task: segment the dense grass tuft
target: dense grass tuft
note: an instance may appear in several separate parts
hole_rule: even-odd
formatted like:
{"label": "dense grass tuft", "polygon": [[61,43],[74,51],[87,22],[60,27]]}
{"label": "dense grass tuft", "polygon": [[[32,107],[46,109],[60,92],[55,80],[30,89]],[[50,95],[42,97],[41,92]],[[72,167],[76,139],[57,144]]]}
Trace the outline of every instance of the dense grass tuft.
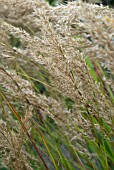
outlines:
{"label": "dense grass tuft", "polygon": [[29,0],[24,1],[22,0],[0,0],[0,91],[0,169],[23,170],[94,170],[113,170],[114,164],[114,65],[113,61],[114,47],[114,10],[109,8],[80,2],[72,2],[65,6],[61,5],[53,8],[43,1],[39,0],[35,1]]}

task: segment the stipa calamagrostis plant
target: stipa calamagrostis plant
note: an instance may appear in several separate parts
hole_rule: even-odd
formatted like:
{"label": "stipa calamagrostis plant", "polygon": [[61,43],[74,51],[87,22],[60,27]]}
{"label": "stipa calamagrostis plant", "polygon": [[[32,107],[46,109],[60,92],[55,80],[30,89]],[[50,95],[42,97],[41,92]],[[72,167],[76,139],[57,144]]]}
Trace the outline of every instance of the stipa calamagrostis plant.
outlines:
{"label": "stipa calamagrostis plant", "polygon": [[[113,159],[114,157],[112,148],[113,144],[113,133],[114,129],[113,124],[114,109],[113,104],[114,100],[113,93],[113,51],[114,47],[113,34],[113,18],[114,12],[110,9],[98,6],[73,2],[68,4],[68,6],[61,6],[54,8],[50,7],[43,2],[37,1],[28,1],[24,2],[21,0],[16,1],[12,0],[8,2],[0,0],[1,4],[0,13],[0,35],[1,39],[0,46],[1,53],[0,54],[0,76],[1,110],[2,116],[1,125],[1,137],[0,146],[7,156],[3,154],[2,160],[5,165],[12,169],[31,169],[36,168],[43,169],[43,163],[46,169],[85,169],[111,169],[113,166]],[[67,146],[71,146],[72,160],[66,159],[52,133],[52,128],[56,128],[59,135],[64,135],[64,138],[67,142]],[[31,145],[29,140],[32,142],[34,147],[41,158],[41,162],[36,159],[36,155],[28,149]],[[47,126],[49,117],[57,123],[51,127]],[[110,79],[108,79],[102,69],[108,69],[110,72]],[[44,88],[44,94],[39,94],[39,82]],[[39,143],[40,150],[35,146]],[[16,116],[18,123],[12,114]],[[103,159],[102,154],[105,155]]]}

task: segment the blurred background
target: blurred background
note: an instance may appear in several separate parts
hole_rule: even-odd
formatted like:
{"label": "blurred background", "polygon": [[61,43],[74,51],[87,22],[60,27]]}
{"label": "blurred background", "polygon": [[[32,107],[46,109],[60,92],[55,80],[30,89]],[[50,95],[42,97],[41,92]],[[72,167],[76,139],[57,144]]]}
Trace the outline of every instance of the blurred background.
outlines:
{"label": "blurred background", "polygon": [[[94,3],[100,5],[100,4],[107,5],[111,7],[114,7],[114,0],[83,0],[83,1],[91,3]],[[63,3],[61,4],[66,4],[71,1],[77,1],[75,0],[45,0],[48,1],[50,5],[54,6],[58,6],[56,5]]]}

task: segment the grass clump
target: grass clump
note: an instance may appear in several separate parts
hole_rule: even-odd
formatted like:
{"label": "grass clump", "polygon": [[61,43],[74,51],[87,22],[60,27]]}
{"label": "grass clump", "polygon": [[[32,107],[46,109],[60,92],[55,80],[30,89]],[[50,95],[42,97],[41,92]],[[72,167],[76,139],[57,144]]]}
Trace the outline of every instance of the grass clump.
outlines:
{"label": "grass clump", "polygon": [[103,170],[112,170],[114,166],[114,84],[113,80],[114,72],[113,56],[114,46],[114,26],[113,21],[114,11],[110,8],[79,2],[72,2],[65,6],[63,5],[53,8],[44,2],[39,0],[35,1],[29,0],[25,1],[21,0],[0,0],[0,66],[0,150],[1,154],[0,161],[0,168],[27,170],[37,169],[41,170],[45,169],[49,170],[90,170],[94,169]]}

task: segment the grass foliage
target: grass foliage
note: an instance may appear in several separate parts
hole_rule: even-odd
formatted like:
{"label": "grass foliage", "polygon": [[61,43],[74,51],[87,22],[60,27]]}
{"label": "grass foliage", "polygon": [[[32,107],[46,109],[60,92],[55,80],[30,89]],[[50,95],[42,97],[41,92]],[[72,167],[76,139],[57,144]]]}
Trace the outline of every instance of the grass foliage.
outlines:
{"label": "grass foliage", "polygon": [[114,61],[114,10],[107,7],[100,6],[79,2],[70,2],[67,6],[61,5],[53,8],[43,1],[39,0],[8,0],[0,0],[0,170],[66,170],[114,170]]}

